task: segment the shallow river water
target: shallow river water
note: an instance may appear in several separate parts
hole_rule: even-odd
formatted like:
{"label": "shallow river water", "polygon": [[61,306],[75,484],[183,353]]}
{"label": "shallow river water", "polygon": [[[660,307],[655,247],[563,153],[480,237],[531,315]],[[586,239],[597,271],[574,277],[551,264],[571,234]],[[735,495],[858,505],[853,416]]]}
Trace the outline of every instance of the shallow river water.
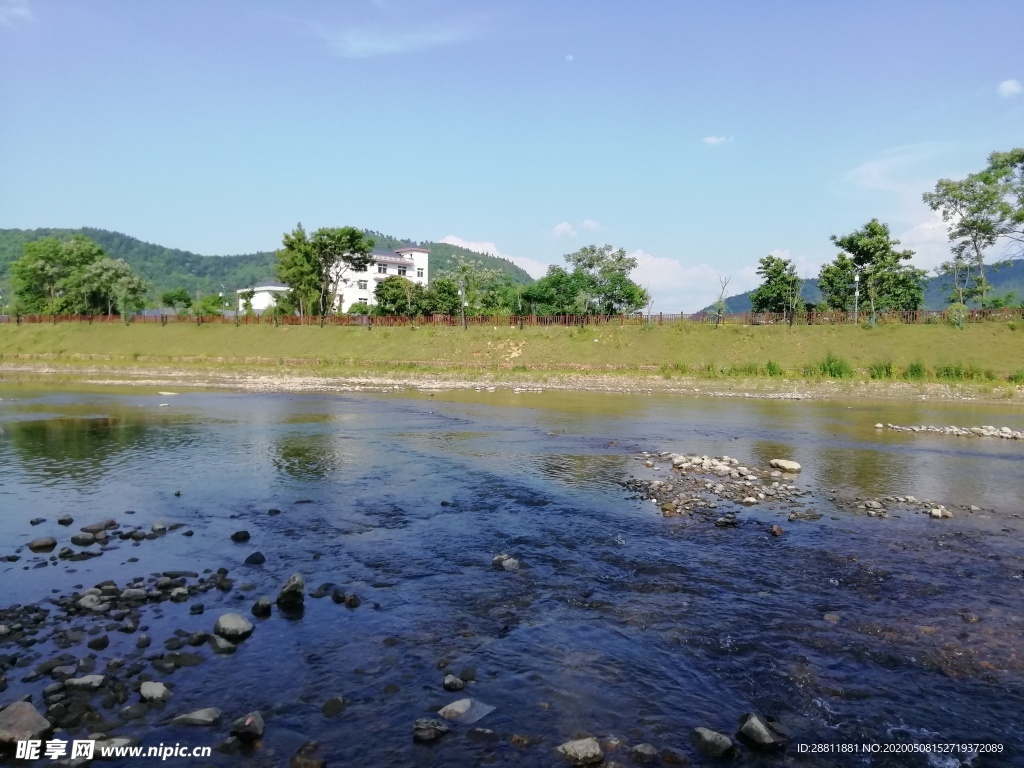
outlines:
{"label": "shallow river water", "polygon": [[[50,390],[4,385],[0,393],[0,556],[18,553],[17,562],[0,562],[0,610],[68,595],[112,578],[120,585],[161,571],[227,568],[235,587],[141,609],[153,648],[136,651],[137,635],[113,631],[106,650],[71,649],[79,657],[150,659],[177,630],[211,630],[218,615],[275,595],[290,574],[302,573],[308,589],[330,582],[362,600],[355,609],[307,596],[303,617],[255,619],[256,632],[228,657],[201,649],[203,664],[152,677],[174,684],[167,706],[108,731],[150,743],[217,744],[228,727],[181,729],[166,725],[171,716],[209,705],[224,710],[226,721],[259,708],[268,722],[260,748],[183,764],[283,766],[305,740],[315,739],[329,766],[560,766],[555,746],[584,734],[622,742],[604,760],[629,765],[628,747],[644,741],[704,765],[687,738],[700,725],[732,735],[746,711],[778,717],[795,733],[785,754],[757,754],[743,746],[733,765],[1024,766],[1024,442],[876,431],[873,423],[1024,427],[1021,413],[967,404],[807,402],[500,391],[337,396]],[[640,451],[728,455],[757,468],[778,457],[801,463],[799,508],[823,513],[821,520],[788,522],[789,506],[767,502],[743,509],[734,529],[693,518],[670,518],[620,485],[629,478],[664,479],[671,473],[664,461],[649,469],[635,458]],[[26,543],[53,534],[61,547],[80,526],[107,518],[147,530],[160,519],[183,527],[138,543],[114,540],[99,557],[75,563],[29,552]],[[32,667],[56,655],[45,629],[29,649],[0,640],[1,706],[30,693],[38,707],[49,679],[31,680]],[[462,724],[434,745],[413,744],[412,722],[465,695],[496,708],[474,726],[494,730],[497,742],[476,741]],[[829,499],[910,495],[943,503],[955,513],[949,521],[894,506],[883,520]],[[947,744],[1001,744],[995,755],[958,747],[942,754],[864,754],[864,744],[933,746]],[[474,679],[460,695],[443,691],[442,677],[472,668]],[[857,751],[821,756],[799,746],[856,743]],[[497,552],[520,558],[519,572],[498,571],[490,563]],[[321,715],[322,703],[336,695],[349,702],[338,718]],[[110,619],[73,620],[87,633]],[[257,549],[267,557],[260,567],[242,564]],[[245,529],[252,539],[234,544],[230,533]],[[66,512],[76,519],[70,528],[55,523]]]}

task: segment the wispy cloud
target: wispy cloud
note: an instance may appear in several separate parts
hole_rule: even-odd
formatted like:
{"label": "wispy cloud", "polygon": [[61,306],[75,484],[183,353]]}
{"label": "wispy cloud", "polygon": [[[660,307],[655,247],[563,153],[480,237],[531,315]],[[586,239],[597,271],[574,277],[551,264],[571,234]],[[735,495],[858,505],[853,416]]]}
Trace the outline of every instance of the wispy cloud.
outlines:
{"label": "wispy cloud", "polygon": [[29,6],[28,0],[0,0],[0,26],[13,26],[20,23],[34,22],[35,18]]}
{"label": "wispy cloud", "polygon": [[517,257],[501,252],[494,242],[486,241],[469,241],[454,235],[448,235],[438,241],[462,247],[475,252],[507,259],[526,271],[531,277],[538,278],[545,274],[549,265],[540,261],[526,257]]}
{"label": "wispy cloud", "polygon": [[601,225],[598,221],[591,219],[586,219],[581,222],[581,228],[587,230],[594,231],[599,230]]}
{"label": "wispy cloud", "polygon": [[571,64],[574,60],[574,56],[571,54],[567,54],[565,57],[565,61]]}
{"label": "wispy cloud", "polygon": [[997,91],[1000,96],[1004,98],[1009,98],[1024,93],[1024,87],[1017,79],[1008,79],[1000,83],[997,88]]}
{"label": "wispy cloud", "polygon": [[477,23],[461,20],[447,20],[434,22],[413,28],[391,29],[369,26],[339,28],[318,22],[312,22],[307,25],[312,34],[325,42],[334,54],[344,58],[365,58],[410,53],[465,42],[478,36],[480,32]]}
{"label": "wispy cloud", "polygon": [[[637,258],[638,266],[631,276],[635,282],[648,290],[653,298],[652,311],[670,313],[694,313],[713,303],[717,298],[720,290],[719,269],[707,264],[686,265],[674,258],[652,255],[639,248],[628,255]],[[729,274],[730,280],[726,295],[734,295],[755,288],[760,282],[754,267],[748,267]]]}
{"label": "wispy cloud", "polygon": [[567,221],[562,221],[553,227],[552,234],[556,239],[564,239],[576,237],[578,233],[574,226]]}
{"label": "wispy cloud", "polygon": [[710,146],[718,146],[725,143],[730,140],[726,137],[722,136],[710,136],[702,138],[702,142]]}

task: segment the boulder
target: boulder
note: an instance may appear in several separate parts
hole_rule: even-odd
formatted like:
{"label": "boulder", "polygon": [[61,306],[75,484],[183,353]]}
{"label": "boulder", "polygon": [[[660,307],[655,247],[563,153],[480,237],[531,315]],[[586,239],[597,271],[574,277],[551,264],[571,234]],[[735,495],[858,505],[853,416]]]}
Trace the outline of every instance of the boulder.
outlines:
{"label": "boulder", "polygon": [[347,706],[346,700],[339,695],[327,700],[322,707],[321,711],[324,716],[332,718],[341,714]]}
{"label": "boulder", "polygon": [[243,564],[253,566],[261,565],[266,562],[266,558],[261,552],[257,551],[250,554],[245,560]]}
{"label": "boulder", "polygon": [[251,613],[255,616],[261,618],[270,617],[272,610],[272,605],[267,597],[261,597],[254,604],[251,609]]}
{"label": "boulder", "polygon": [[596,738],[591,737],[563,743],[556,750],[573,765],[581,766],[597,764],[603,761],[604,755],[600,745]]}
{"label": "boulder", "polygon": [[749,748],[763,750],[779,750],[784,748],[788,742],[788,733],[776,721],[761,717],[755,713],[747,713],[741,720],[741,725],[737,738]]}
{"label": "boulder", "polygon": [[262,737],[265,726],[264,720],[258,711],[254,711],[245,715],[233,722],[230,728],[230,734],[245,743],[253,743],[257,741]]}
{"label": "boulder", "polygon": [[736,749],[728,736],[704,727],[698,727],[691,731],[689,737],[691,742],[697,750],[703,755],[711,757],[721,757],[734,754]]}
{"label": "boulder", "polygon": [[301,747],[291,759],[289,763],[289,768],[326,768],[327,764],[325,758],[321,757],[316,754],[319,748],[319,744],[314,741],[309,741]]}
{"label": "boulder", "polygon": [[52,727],[49,721],[39,713],[31,703],[24,701],[17,701],[0,710],[0,745],[14,745],[17,741],[35,740],[39,739],[50,731]]}
{"label": "boulder", "polygon": [[69,526],[74,523],[73,517],[68,514],[65,514],[57,519],[57,523],[62,526]]}
{"label": "boulder", "polygon": [[415,720],[413,728],[413,738],[415,742],[427,743],[436,741],[445,735],[450,729],[448,725],[441,720],[426,718]]}
{"label": "boulder", "polygon": [[238,613],[228,613],[219,617],[215,625],[214,630],[215,635],[222,637],[234,643],[241,642],[250,636],[254,630],[254,625]]}
{"label": "boulder", "polygon": [[56,546],[56,540],[50,536],[46,536],[37,538],[28,543],[28,547],[32,552],[39,553],[44,553],[51,552]]}
{"label": "boulder", "polygon": [[459,700],[447,705],[438,712],[439,715],[447,720],[457,720],[462,716],[466,714],[472,706],[472,699],[467,698]]}
{"label": "boulder", "polygon": [[465,686],[464,681],[455,675],[449,674],[445,676],[443,683],[443,687],[446,691],[453,692],[457,692],[463,690]]}
{"label": "boulder", "polygon": [[247,542],[250,538],[250,533],[245,530],[240,530],[242,531],[237,531],[231,534],[231,540],[237,543]]}
{"label": "boulder", "polygon": [[790,473],[797,473],[801,471],[801,466],[798,462],[782,459],[772,459],[769,463],[771,467]]}
{"label": "boulder", "polygon": [[107,520],[91,524],[80,528],[81,531],[95,535],[112,528],[116,528],[119,526],[114,519],[109,519]]}
{"label": "boulder", "polygon": [[211,726],[216,725],[220,722],[222,715],[221,710],[211,707],[180,715],[171,720],[171,725],[184,726]]}
{"label": "boulder", "polygon": [[636,745],[630,749],[630,755],[634,762],[641,764],[654,762],[658,756],[658,751],[654,746],[648,743],[642,743]]}
{"label": "boulder", "polygon": [[304,605],[304,580],[301,574],[297,573],[291,575],[277,597],[276,603],[280,609],[287,611],[298,611],[302,609]]}
{"label": "boulder", "polygon": [[96,690],[102,685],[105,679],[103,675],[97,674],[92,674],[81,677],[68,679],[64,683],[66,688],[78,690]]}
{"label": "boulder", "polygon": [[140,691],[140,695],[143,701],[165,701],[171,697],[171,692],[162,682],[146,681],[141,684]]}

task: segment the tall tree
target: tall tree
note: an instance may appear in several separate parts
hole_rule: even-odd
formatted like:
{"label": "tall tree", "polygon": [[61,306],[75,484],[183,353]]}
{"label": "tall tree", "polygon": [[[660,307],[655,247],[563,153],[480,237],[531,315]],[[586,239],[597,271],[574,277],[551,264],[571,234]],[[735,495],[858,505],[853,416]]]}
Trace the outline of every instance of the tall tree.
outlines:
{"label": "tall tree", "polygon": [[186,309],[191,305],[192,301],[191,297],[187,290],[181,287],[162,293],[160,299],[162,305],[173,309],[177,312]]}
{"label": "tall tree", "polygon": [[137,275],[123,259],[112,259],[104,257],[89,264],[71,275],[65,283],[65,304],[76,313],[104,312],[108,315],[114,314],[115,310],[125,318],[143,307],[150,284]]}
{"label": "tall tree", "polygon": [[22,257],[11,265],[11,273],[20,311],[27,313],[57,313],[70,311],[78,299],[69,293],[70,283],[89,265],[105,257],[101,247],[82,235],[73,235],[65,240],[51,237],[25,244]]}
{"label": "tall tree", "polygon": [[494,303],[493,298],[489,295],[498,290],[502,284],[502,275],[500,271],[484,267],[480,263],[456,254],[451,260],[451,268],[441,273],[440,277],[452,280],[463,292],[467,315],[482,314],[486,307]]}
{"label": "tall tree", "polygon": [[763,280],[761,285],[750,294],[753,312],[762,312],[783,313],[791,325],[796,311],[803,306],[803,300],[801,296],[802,282],[797,273],[796,267],[792,260],[772,255],[760,259],[757,273]]}
{"label": "tall tree", "polygon": [[365,269],[372,260],[373,240],[366,237],[362,231],[353,227],[321,228],[309,236],[300,223],[293,231],[283,236],[283,247],[278,253],[277,276],[292,288],[293,300],[297,302],[300,314],[325,316],[331,313],[339,302],[339,287],[349,271]]}
{"label": "tall tree", "polygon": [[831,235],[831,241],[852,259],[855,269],[860,273],[872,314],[873,324],[877,313],[891,310],[906,311],[918,310],[923,303],[925,272],[908,264],[914,253],[910,250],[896,251],[900,241],[893,239],[888,226],[874,218],[859,230],[844,236]]}
{"label": "tall tree", "polygon": [[819,275],[819,288],[829,309],[845,312],[849,312],[854,308],[855,298],[855,284],[856,266],[851,258],[845,253],[839,253],[836,260],[822,266]]}
{"label": "tall tree", "polygon": [[628,277],[638,266],[637,258],[627,254],[623,248],[616,249],[607,244],[603,246],[588,245],[573,253],[566,254],[564,258],[574,272],[587,279],[576,282],[588,284],[578,288],[577,297],[589,299],[587,311],[603,314],[614,314],[638,310],[646,304],[649,298],[646,291]]}

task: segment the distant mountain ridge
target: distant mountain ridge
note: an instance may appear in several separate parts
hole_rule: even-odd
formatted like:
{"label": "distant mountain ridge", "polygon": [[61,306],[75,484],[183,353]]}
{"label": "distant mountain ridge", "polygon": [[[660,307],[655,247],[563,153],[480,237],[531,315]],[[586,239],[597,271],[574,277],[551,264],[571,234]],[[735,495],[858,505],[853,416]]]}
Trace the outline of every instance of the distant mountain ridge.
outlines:
{"label": "distant mountain ridge", "polygon": [[[216,293],[226,288],[229,293],[268,281],[276,281],[275,270],[276,256],[274,250],[248,254],[219,256],[207,256],[146,242],[122,233],[98,228],[83,227],[78,229],[44,228],[30,230],[0,229],[0,284],[7,284],[10,264],[22,257],[25,243],[52,236],[63,238],[79,233],[99,244],[111,258],[122,258],[154,286],[154,298],[162,292],[184,287],[191,295]],[[404,246],[418,246],[430,249],[430,274],[434,278],[451,267],[454,257],[461,256],[489,269],[493,269],[508,275],[514,283],[528,285],[534,282],[530,275],[509,260],[475,252],[449,243],[417,242],[366,231],[374,241],[374,251],[391,251]]]}
{"label": "distant mountain ridge", "polygon": [[[1014,293],[1014,305],[1024,300],[1024,260],[1018,259],[998,265],[986,265],[986,278],[991,283],[991,296],[1001,296],[1010,292]],[[949,278],[942,276],[933,276],[926,281],[923,310],[941,310],[948,307],[951,290],[949,286]],[[727,312],[733,314],[740,314],[753,311],[750,297],[752,290],[726,298]],[[816,304],[823,300],[816,277],[805,281],[803,285],[802,296],[804,300]],[[870,308],[866,298],[862,290],[861,295],[861,309]],[[715,308],[710,305],[702,311],[711,312]]]}

